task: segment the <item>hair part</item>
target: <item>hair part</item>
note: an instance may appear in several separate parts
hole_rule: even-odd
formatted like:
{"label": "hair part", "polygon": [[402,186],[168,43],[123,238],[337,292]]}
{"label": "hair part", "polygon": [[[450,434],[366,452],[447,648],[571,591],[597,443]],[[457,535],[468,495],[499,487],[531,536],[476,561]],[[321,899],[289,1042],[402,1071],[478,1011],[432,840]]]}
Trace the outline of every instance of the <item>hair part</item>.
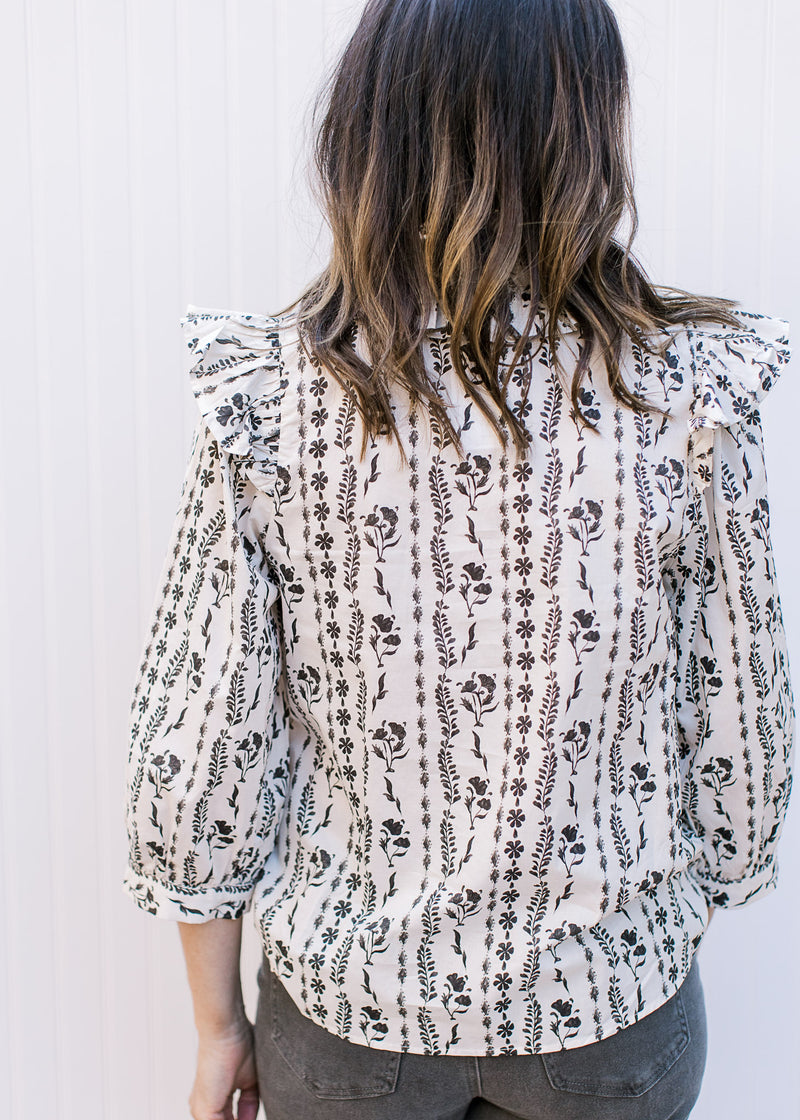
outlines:
{"label": "hair part", "polygon": [[[627,387],[619,370],[623,343],[628,336],[650,349],[652,335],[699,318],[734,324],[731,302],[653,286],[630,250],[638,225],[630,155],[628,74],[620,30],[606,0],[370,0],[323,96],[315,152],[323,208],[333,235],[328,267],[295,304],[306,348],[353,396],[364,423],[364,442],[383,432],[400,441],[390,404],[392,384],[402,384],[414,402],[423,401],[457,445],[456,433],[425,368],[423,342],[431,314],[439,306],[450,324],[450,349],[455,373],[505,445],[509,431],[520,456],[526,452],[530,435],[505,400],[509,379],[531,348],[537,309],[546,311],[544,341],[557,357],[564,316],[574,320],[583,343],[570,388],[573,409],[583,418],[578,394],[593,355],[603,358],[612,392],[623,405],[639,410],[652,409]],[[521,331],[512,329],[511,300],[522,289],[531,297],[528,321]],[[360,357],[352,342],[356,330],[370,360]],[[526,398],[532,373],[528,362],[522,390]],[[500,364],[513,345],[511,363]]]}

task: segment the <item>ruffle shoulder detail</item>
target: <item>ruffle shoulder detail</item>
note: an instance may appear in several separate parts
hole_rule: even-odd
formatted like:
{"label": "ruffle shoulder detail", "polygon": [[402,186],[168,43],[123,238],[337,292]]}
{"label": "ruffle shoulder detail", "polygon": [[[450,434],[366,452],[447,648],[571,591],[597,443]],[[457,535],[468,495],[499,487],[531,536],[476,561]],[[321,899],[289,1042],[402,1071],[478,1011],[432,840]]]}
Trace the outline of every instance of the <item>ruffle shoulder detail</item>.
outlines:
{"label": "ruffle shoulder detail", "polygon": [[731,427],[742,422],[754,411],[775,383],[783,367],[790,360],[789,324],[783,320],[740,311],[734,313],[741,324],[740,328],[707,324],[693,324],[687,331],[691,352],[694,387],[688,423],[691,440],[691,472],[698,489],[704,490],[712,480],[714,431],[721,426]]}
{"label": "ruffle shoulder detail", "polygon": [[190,307],[181,322],[190,357],[189,377],[200,412],[221,449],[241,462],[246,473],[258,488],[271,494],[275,485],[282,399],[288,383],[283,360],[281,335],[286,319]]}

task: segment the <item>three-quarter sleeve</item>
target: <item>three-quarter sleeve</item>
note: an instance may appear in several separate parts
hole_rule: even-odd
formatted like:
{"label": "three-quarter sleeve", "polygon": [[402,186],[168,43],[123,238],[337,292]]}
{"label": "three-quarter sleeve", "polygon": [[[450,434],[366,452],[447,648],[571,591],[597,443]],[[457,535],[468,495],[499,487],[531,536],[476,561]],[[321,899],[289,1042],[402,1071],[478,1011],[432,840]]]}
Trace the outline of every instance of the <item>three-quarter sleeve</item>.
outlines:
{"label": "three-quarter sleeve", "polygon": [[286,785],[285,724],[279,687],[281,662],[276,591],[260,555],[257,534],[251,529],[253,506],[265,499],[231,457],[224,452],[204,420],[197,427],[147,643],[135,687],[131,715],[126,808],[129,851],[124,887],[141,908],[159,916],[199,922],[218,917],[237,917],[246,911],[275,841]]}
{"label": "three-quarter sleeve", "polygon": [[[751,358],[745,363],[746,347],[729,345],[728,361],[735,373],[714,364],[720,356],[699,344],[697,369],[706,382],[695,418],[696,447],[694,499],[687,508],[687,532],[663,573],[673,615],[677,649],[677,716],[683,768],[683,827],[700,852],[691,869],[711,903],[722,908],[743,905],[774,886],[777,873],[776,850],[790,794],[794,730],[794,712],[786,642],[771,545],[763,435],[758,405],[788,354],[788,344],[782,346],[750,343]],[[749,387],[739,368],[755,375]]]}

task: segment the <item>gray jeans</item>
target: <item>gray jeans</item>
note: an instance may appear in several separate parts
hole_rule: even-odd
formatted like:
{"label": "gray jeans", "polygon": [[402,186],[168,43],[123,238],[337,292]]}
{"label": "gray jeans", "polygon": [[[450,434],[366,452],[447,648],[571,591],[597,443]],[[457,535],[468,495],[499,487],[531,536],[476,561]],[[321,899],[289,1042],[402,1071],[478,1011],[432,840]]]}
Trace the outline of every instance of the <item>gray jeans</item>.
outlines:
{"label": "gray jeans", "polygon": [[680,990],[664,1005],[635,1024],[602,1041],[579,1048],[534,1056],[520,1055],[483,1057],[429,1056],[373,1049],[341,1040],[302,1015],[264,960],[259,973],[259,999],[256,1024],[256,1057],[260,1092],[268,1120],[533,1120],[686,1120],[699,1094],[706,1058],[706,1023],[703,993],[696,961]]}

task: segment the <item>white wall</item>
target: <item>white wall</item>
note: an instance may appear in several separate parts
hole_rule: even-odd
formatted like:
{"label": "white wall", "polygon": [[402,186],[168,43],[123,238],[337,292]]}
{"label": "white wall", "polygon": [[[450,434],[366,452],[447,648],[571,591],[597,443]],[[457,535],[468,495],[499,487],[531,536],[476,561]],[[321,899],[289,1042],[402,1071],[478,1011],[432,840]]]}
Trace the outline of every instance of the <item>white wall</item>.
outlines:
{"label": "white wall", "polygon": [[[5,0],[0,55],[2,314],[0,570],[0,1115],[11,1120],[181,1120],[192,1077],[194,1041],[176,929],[141,915],[120,891],[125,849],[121,804],[128,700],[185,461],[193,417],[176,323],[187,303],[271,312],[292,297],[325,246],[301,185],[302,113],[357,4],[336,0]],[[800,321],[797,195],[800,11],[794,0],[618,0],[632,52],[638,125],[637,155],[643,222],[640,252],[660,280],[738,297],[753,307]],[[702,955],[712,1037],[708,1073],[696,1120],[796,1120],[800,1115],[800,983],[795,934],[800,925],[799,809],[795,806],[785,833],[781,890],[755,907],[715,918]],[[790,579],[798,513],[793,431],[800,393],[792,367],[766,407],[775,541],[793,657],[800,678],[800,587]],[[251,937],[247,948],[253,973],[259,949]]]}

